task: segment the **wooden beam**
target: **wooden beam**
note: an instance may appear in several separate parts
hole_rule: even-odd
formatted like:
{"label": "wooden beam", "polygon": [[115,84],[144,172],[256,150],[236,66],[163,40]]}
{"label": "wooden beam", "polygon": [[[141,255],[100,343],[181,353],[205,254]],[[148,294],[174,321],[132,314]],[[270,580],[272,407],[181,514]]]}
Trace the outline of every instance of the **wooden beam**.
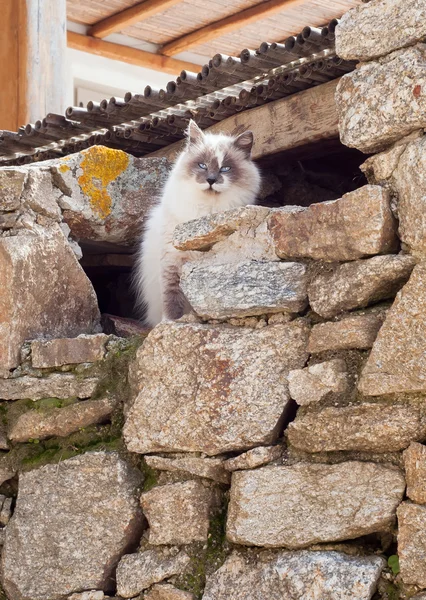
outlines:
{"label": "wooden beam", "polygon": [[134,48],[105,41],[92,37],[83,35],[68,31],[68,46],[71,48],[131,64],[151,69],[163,71],[175,76],[179,75],[181,70],[187,70],[197,72],[200,70],[200,66],[195,64],[144,51]]}
{"label": "wooden beam", "polygon": [[92,37],[103,38],[115,32],[120,31],[133,24],[147,19],[152,16],[162,12],[182,1],[180,0],[145,0],[145,1],[106,18],[93,25],[88,32]]}
{"label": "wooden beam", "polygon": [[250,24],[266,18],[279,12],[284,9],[292,8],[306,1],[307,0],[269,0],[213,23],[170,42],[165,44],[161,49],[161,53],[165,55],[170,56],[180,53],[200,44],[204,44],[214,39],[236,30],[240,29]]}
{"label": "wooden beam", "polygon": [[[339,79],[314,87],[291,96],[251,109],[244,111],[215,124],[206,130],[212,133],[221,133],[234,134],[250,129],[254,134],[254,144],[252,152],[253,159],[259,159],[312,144],[322,141],[336,139],[339,135],[337,110],[334,97],[337,84]],[[180,141],[154,152],[148,155],[163,157],[173,160],[182,149],[184,142]]]}
{"label": "wooden beam", "polygon": [[66,0],[1,0],[2,16],[0,23],[0,78],[2,85],[0,96],[0,129],[8,129],[14,131],[20,126],[44,117],[48,112],[61,113],[65,110],[66,76],[65,58],[66,46],[65,26],[66,22]]}

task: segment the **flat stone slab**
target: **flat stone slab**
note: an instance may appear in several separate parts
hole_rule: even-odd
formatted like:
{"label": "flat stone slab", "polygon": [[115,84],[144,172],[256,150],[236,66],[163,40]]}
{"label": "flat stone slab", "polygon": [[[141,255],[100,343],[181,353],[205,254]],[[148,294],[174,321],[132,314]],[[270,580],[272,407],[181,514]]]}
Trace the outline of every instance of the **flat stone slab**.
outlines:
{"label": "flat stone slab", "polygon": [[297,416],[287,429],[288,440],[295,448],[308,452],[347,451],[384,452],[396,452],[406,448],[414,440],[422,440],[426,434],[426,427],[422,421],[422,416],[418,407],[414,405],[404,404],[364,403],[338,407],[326,407],[316,411]]}
{"label": "flat stone slab", "polygon": [[104,334],[97,334],[95,335],[81,335],[75,338],[65,338],[42,341],[35,340],[31,342],[31,360],[33,368],[48,368],[71,364],[98,362],[104,358],[106,351],[106,344],[109,338]]}
{"label": "flat stone slab", "polygon": [[198,265],[194,263],[186,263],[183,268],[180,285],[191,306],[198,315],[206,319],[224,319],[232,317],[240,317],[279,312],[289,312],[296,313],[304,310],[307,305],[307,277],[305,264],[290,262],[269,262],[248,261],[233,264],[207,265]]}
{"label": "flat stone slab", "polygon": [[124,437],[129,451],[144,454],[154,452],[202,452],[208,455],[215,455],[229,451],[246,450],[257,445],[269,444],[275,441],[280,431],[282,418],[289,400],[287,376],[289,370],[303,366],[307,358],[306,346],[309,329],[302,319],[257,330],[196,324],[174,323],[161,324],[154,329],[138,352],[132,372],[138,380],[139,393],[128,414],[124,429]]}
{"label": "flat stone slab", "polygon": [[21,197],[24,191],[25,184],[27,179],[27,171],[22,168],[14,168],[0,169],[0,211],[13,211],[19,208]]}
{"label": "flat stone slab", "polygon": [[385,311],[377,314],[373,313],[362,315],[347,316],[338,321],[317,324],[312,327],[307,350],[311,353],[317,353],[329,350],[364,349],[371,348],[383,323]]}
{"label": "flat stone slab", "polygon": [[398,552],[400,568],[400,577],[404,583],[418,586],[421,588],[426,588],[426,575],[425,564],[426,542],[424,533],[426,528],[426,506],[421,506],[408,502],[404,502],[399,505],[397,512],[398,522]]}
{"label": "flat stone slab", "polygon": [[426,35],[426,8],[423,0],[404,0],[403,7],[398,0],[381,0],[360,5],[345,13],[340,20],[336,32],[336,54],[342,58],[367,61],[381,56],[385,56],[400,48],[404,48],[424,39]]}
{"label": "flat stone slab", "polygon": [[228,459],[224,463],[225,470],[232,472],[238,470],[243,470],[256,468],[262,466],[280,458],[284,452],[284,447],[281,445],[277,445],[273,446],[263,446],[252,449],[236,457]]}
{"label": "flat stone slab", "polygon": [[426,288],[426,268],[425,264],[419,264],[415,268],[408,282],[400,292],[390,310],[374,344],[372,351],[362,372],[358,387],[363,394],[370,396],[403,392],[421,392],[426,390],[426,355],[425,351],[426,323],[423,317],[425,308]]}
{"label": "flat stone slab", "polygon": [[332,359],[332,360],[319,363],[300,369],[290,371],[288,377],[290,396],[300,405],[307,405],[319,402],[331,394],[345,394],[349,389],[349,380],[345,361],[342,359]]}
{"label": "flat stone slab", "polygon": [[145,596],[144,600],[195,600],[195,597],[192,593],[186,592],[177,588],[170,584],[155,584]]}
{"label": "flat stone slab", "polygon": [[225,469],[225,461],[220,458],[200,458],[196,457],[170,458],[166,458],[152,455],[152,456],[147,455],[144,460],[148,466],[154,469],[172,472],[185,472],[200,477],[213,480],[222,483],[230,483],[230,475]]}
{"label": "flat stone slab", "polygon": [[80,402],[61,408],[53,408],[45,411],[31,410],[19,416],[16,422],[10,428],[8,434],[9,439],[14,442],[24,442],[34,439],[43,439],[54,436],[65,437],[78,430],[94,424],[105,422],[109,419],[116,404],[116,400],[109,398],[103,398],[105,399],[91,400]]}
{"label": "flat stone slab", "polygon": [[365,307],[375,302],[393,297],[397,292],[407,281],[415,264],[415,260],[410,255],[386,255],[342,264],[327,272],[321,273],[314,278],[308,288],[309,301],[313,310],[324,318],[330,318],[338,315],[344,311]]}
{"label": "flat stone slab", "polygon": [[46,377],[39,378],[26,376],[8,379],[0,379],[0,400],[11,400],[26,399],[37,400],[45,398],[52,398],[65,399],[74,397],[81,398],[88,398],[94,393],[99,381],[97,377],[90,377],[85,379],[81,379],[72,374],[60,374],[54,373]]}
{"label": "flat stone slab", "polygon": [[208,534],[210,514],[214,500],[212,488],[204,486],[200,481],[188,481],[156,487],[141,495],[141,506],[149,524],[148,538],[151,544],[183,545],[195,542],[206,542]]}
{"label": "flat stone slab", "polygon": [[[426,44],[418,44],[417,46],[397,52],[381,64],[376,62],[368,63],[341,78],[336,91],[336,103],[338,111],[340,139],[344,145],[356,148],[365,153],[373,153],[381,150],[414,131],[425,127],[426,119],[426,104],[424,100],[426,77],[424,66],[426,55]],[[377,30],[379,35],[385,31],[380,25]],[[404,28],[399,25],[398,30],[405,36]],[[379,7],[381,3],[374,2],[371,6],[375,5]],[[386,27],[386,31],[391,35],[391,30]]]}
{"label": "flat stone slab", "polygon": [[375,592],[385,561],[378,556],[356,557],[333,551],[315,551],[285,552],[281,551],[269,558],[261,557],[247,561],[245,557],[235,552],[227,559],[222,567],[207,579],[203,600],[298,600],[371,600]]}
{"label": "flat stone slab", "polygon": [[405,473],[406,475],[407,488],[406,495],[414,502],[421,504],[426,504],[426,446],[420,443],[412,442],[408,448],[403,453]]}
{"label": "flat stone slab", "polygon": [[347,261],[373,255],[393,252],[398,249],[397,228],[396,221],[391,212],[389,192],[379,186],[367,185],[345,195],[337,200],[313,204],[306,208],[292,211],[285,209],[273,211],[268,221],[268,226],[274,241],[277,255],[285,259],[306,258],[329,261]]}
{"label": "flat stone slab", "polygon": [[291,549],[303,548],[312,544],[352,539],[376,532],[387,530],[394,520],[396,508],[402,499],[406,482],[398,469],[371,463],[353,462],[333,465],[315,464],[298,464],[291,466],[263,467],[253,471],[238,471],[233,474],[227,524],[227,539],[233,543],[269,547],[285,547]]}
{"label": "flat stone slab", "polygon": [[117,592],[121,598],[132,598],[136,596],[141,592],[147,589],[153,584],[160,582],[174,575],[181,573],[187,566],[190,561],[189,555],[182,551],[177,553],[175,549],[160,551],[162,550],[153,549],[142,552],[133,554],[128,554],[122,557],[118,565],[116,574],[117,586]]}
{"label": "flat stone slab", "polygon": [[111,580],[119,558],[130,545],[137,543],[142,531],[142,516],[136,492],[141,482],[140,474],[128,466],[117,453],[95,452],[75,457],[56,464],[48,465],[20,475],[18,497],[13,517],[7,526],[5,543],[2,553],[2,584],[10,600],[60,600],[65,596],[83,589],[111,590]]}

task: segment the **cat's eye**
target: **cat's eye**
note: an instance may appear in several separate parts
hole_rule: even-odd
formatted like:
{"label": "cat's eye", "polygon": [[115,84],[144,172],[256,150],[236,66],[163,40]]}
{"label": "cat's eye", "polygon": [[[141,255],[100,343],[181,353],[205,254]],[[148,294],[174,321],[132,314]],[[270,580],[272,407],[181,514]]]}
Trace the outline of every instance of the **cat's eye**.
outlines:
{"label": "cat's eye", "polygon": [[203,163],[199,163],[198,165],[201,169],[205,170],[207,169],[207,165]]}
{"label": "cat's eye", "polygon": [[229,172],[231,169],[231,167],[229,166],[224,166],[220,168],[220,172],[225,173],[225,172]]}

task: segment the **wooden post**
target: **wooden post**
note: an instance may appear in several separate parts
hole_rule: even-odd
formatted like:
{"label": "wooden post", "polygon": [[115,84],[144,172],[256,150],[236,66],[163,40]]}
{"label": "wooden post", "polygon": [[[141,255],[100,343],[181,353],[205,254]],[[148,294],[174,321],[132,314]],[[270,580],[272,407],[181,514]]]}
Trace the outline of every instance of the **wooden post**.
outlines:
{"label": "wooden post", "polygon": [[0,0],[1,15],[0,20],[0,128],[15,131],[20,126],[42,118],[49,112],[63,113],[65,109],[66,77],[66,0]]}

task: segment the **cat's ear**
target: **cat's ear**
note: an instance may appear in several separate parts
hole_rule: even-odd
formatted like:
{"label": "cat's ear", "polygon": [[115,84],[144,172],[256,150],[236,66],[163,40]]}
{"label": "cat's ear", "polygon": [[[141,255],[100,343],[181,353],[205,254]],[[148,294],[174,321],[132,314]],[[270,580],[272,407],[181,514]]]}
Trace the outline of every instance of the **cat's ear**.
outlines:
{"label": "cat's ear", "polygon": [[191,119],[189,122],[188,127],[186,131],[186,135],[190,144],[195,144],[201,142],[204,136],[204,135],[202,131],[198,126],[195,121]]}
{"label": "cat's ear", "polygon": [[250,155],[254,141],[254,137],[252,131],[247,130],[243,133],[237,137],[236,137],[234,141],[234,145],[239,149],[243,151],[247,156],[251,156]]}

